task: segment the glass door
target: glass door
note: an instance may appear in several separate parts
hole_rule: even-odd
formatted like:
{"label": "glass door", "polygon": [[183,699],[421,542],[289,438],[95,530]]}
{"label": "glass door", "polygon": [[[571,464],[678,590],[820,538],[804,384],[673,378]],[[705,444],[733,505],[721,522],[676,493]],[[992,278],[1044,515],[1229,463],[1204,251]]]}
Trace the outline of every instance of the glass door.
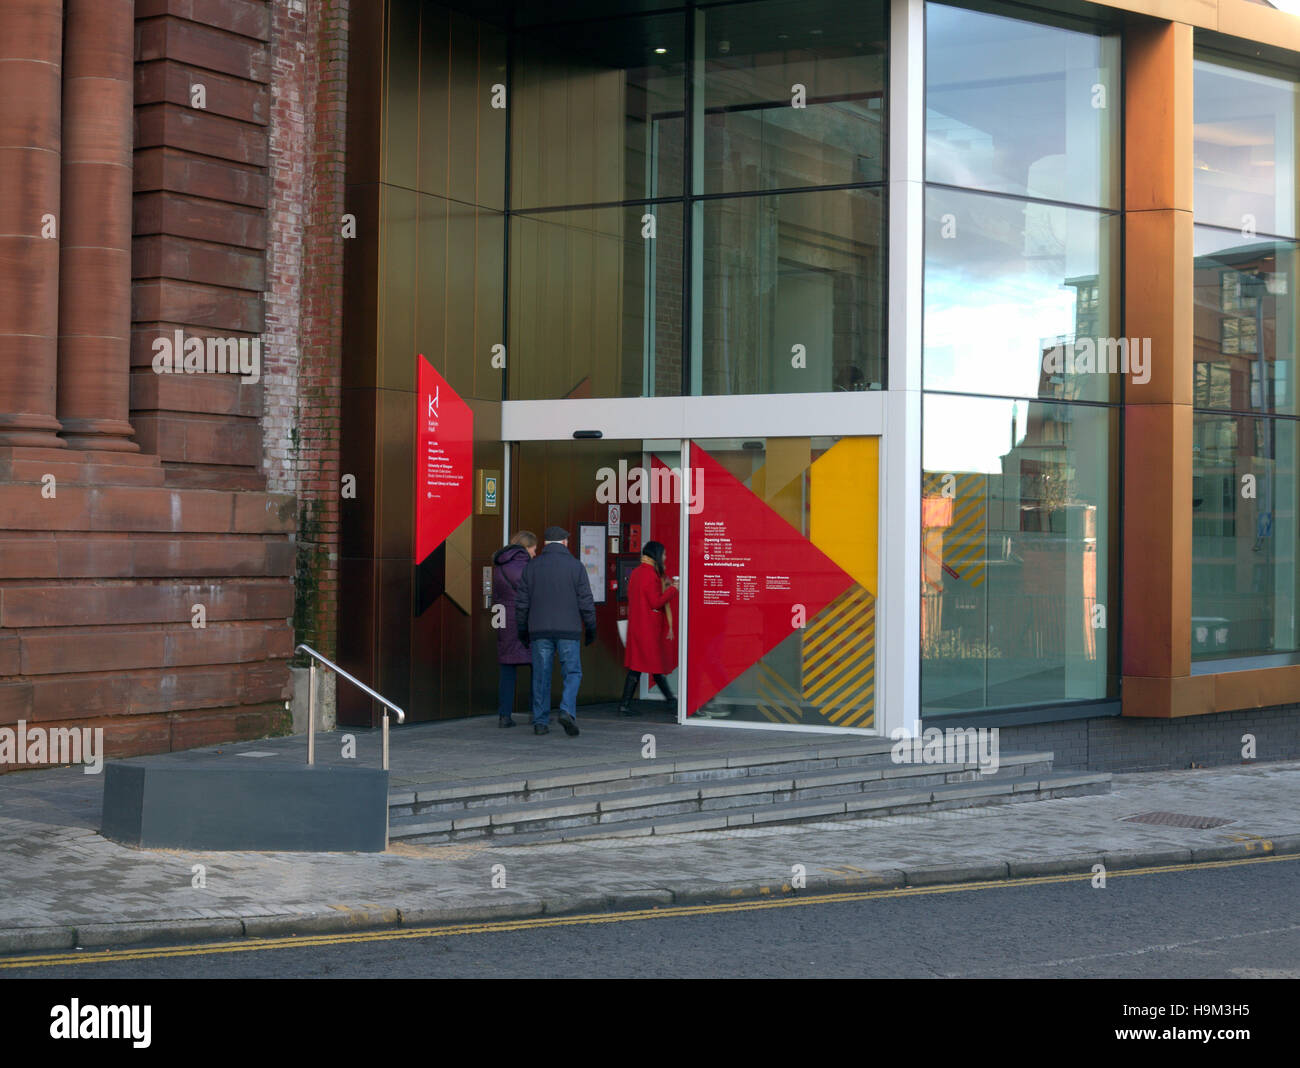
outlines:
{"label": "glass door", "polygon": [[688,447],[692,490],[687,518],[687,691],[683,705],[689,721],[728,720],[791,726],[873,729],[876,725],[876,639],[879,443],[878,437],[823,437],[693,440]]}

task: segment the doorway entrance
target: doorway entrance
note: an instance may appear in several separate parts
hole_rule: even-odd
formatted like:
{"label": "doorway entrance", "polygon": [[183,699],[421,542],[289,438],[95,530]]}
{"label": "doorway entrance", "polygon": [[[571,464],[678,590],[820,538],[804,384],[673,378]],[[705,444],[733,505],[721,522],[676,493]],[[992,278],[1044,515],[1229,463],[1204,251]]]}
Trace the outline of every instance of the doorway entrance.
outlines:
{"label": "doorway entrance", "polygon": [[[673,634],[678,638],[678,668],[669,678],[680,722],[795,729],[876,730],[877,651],[876,608],[879,592],[879,437],[826,435],[805,437],[527,441],[511,445],[507,535],[521,528],[539,531],[554,523],[570,531],[570,548],[587,569],[597,613],[597,641],[585,655],[580,705],[616,703],[623,692],[628,577],[640,562],[641,548],[653,539],[665,545],[665,573],[681,583]],[[664,701],[643,673],[640,700]]]}
{"label": "doorway entrance", "polygon": [[[681,495],[673,480],[680,470],[680,440],[631,439],[603,440],[531,441],[511,444],[506,537],[523,528],[540,533],[548,526],[559,525],[569,532],[569,549],[587,568],[597,619],[597,640],[584,654],[579,705],[604,705],[620,701],[626,676],[624,660],[628,615],[627,584],[646,544],[656,540],[665,546],[665,574],[678,577],[681,566]],[[665,712],[671,707],[643,672],[638,699],[644,702],[658,701]],[[679,673],[675,670],[667,676],[672,694],[680,696]],[[559,678],[551,680],[556,697],[559,693]]]}

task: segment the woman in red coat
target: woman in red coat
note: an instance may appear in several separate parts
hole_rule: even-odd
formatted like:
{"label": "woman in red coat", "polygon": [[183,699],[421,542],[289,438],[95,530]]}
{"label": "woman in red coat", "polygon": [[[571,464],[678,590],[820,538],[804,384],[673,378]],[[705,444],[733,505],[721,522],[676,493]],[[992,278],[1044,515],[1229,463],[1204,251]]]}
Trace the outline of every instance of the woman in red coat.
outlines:
{"label": "woman in red coat", "polygon": [[628,671],[619,710],[624,715],[637,715],[633,700],[643,671],[651,673],[657,686],[670,703],[676,701],[665,676],[677,667],[676,612],[677,586],[664,575],[665,546],[657,541],[649,541],[643,547],[640,566],[633,571],[628,581],[628,631],[625,662]]}

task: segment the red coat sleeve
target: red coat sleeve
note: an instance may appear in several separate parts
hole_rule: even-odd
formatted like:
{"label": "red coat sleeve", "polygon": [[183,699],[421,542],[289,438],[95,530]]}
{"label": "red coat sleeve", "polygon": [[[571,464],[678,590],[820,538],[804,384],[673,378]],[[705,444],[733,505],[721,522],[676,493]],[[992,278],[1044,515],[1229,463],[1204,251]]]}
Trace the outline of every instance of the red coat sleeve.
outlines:
{"label": "red coat sleeve", "polygon": [[658,610],[674,598],[676,590],[670,585],[657,591],[656,587],[662,584],[657,580],[646,584],[646,599],[653,610]]}

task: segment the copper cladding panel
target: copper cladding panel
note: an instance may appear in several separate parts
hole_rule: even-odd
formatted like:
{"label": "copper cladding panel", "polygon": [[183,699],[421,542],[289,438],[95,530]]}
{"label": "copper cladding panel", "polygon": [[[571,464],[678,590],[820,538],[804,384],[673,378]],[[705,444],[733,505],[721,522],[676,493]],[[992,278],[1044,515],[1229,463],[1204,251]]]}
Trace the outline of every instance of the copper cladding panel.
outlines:
{"label": "copper cladding panel", "polygon": [[400,560],[411,566],[414,558],[415,412],[415,393],[391,390],[381,390],[376,393],[377,467],[374,491],[376,495],[376,526],[375,549],[380,558]]}
{"label": "copper cladding panel", "polygon": [[412,190],[380,186],[380,272],[377,307],[378,329],[375,387],[415,392],[415,358],[418,352],[415,335],[416,290],[418,275],[418,241],[417,194]]}
{"label": "copper cladding panel", "polygon": [[378,0],[348,4],[348,81],[347,106],[346,181],[350,186],[379,181],[382,79],[384,52],[384,3]]}
{"label": "copper cladding panel", "polygon": [[385,64],[383,78],[380,181],[414,191],[417,187],[417,151],[420,131],[419,110],[421,0],[387,0],[384,51]]}
{"label": "copper cladding panel", "polygon": [[373,388],[376,382],[378,331],[379,271],[379,254],[381,227],[379,185],[347,186],[345,193],[345,212],[355,217],[357,228],[356,237],[344,241],[343,315],[341,384],[345,388]]}
{"label": "copper cladding panel", "polygon": [[1192,254],[1192,34],[1188,25],[1130,25],[1125,36],[1126,193],[1125,335],[1152,340],[1152,372],[1147,384],[1126,383],[1124,416],[1123,611],[1122,644],[1123,708],[1126,715],[1167,716],[1207,710],[1207,686],[1189,678],[1191,662],[1192,438],[1192,337],[1193,317]]}

